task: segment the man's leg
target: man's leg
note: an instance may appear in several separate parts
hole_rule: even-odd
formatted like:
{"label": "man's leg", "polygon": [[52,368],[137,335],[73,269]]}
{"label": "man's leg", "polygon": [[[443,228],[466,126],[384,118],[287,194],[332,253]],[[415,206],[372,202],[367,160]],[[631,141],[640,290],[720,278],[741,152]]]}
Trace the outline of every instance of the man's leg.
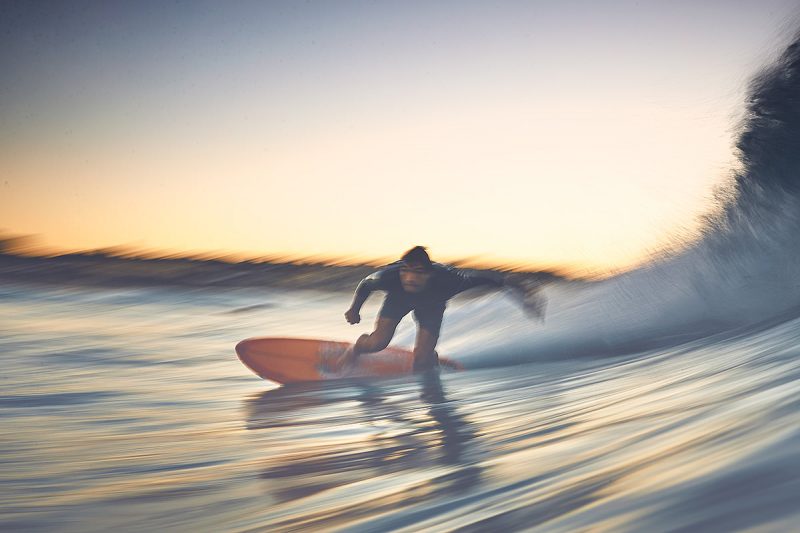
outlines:
{"label": "man's leg", "polygon": [[438,330],[434,331],[419,325],[418,328],[414,350],[414,371],[421,371],[429,370],[438,366],[438,355],[435,349],[438,340],[439,334]]}
{"label": "man's leg", "polygon": [[389,293],[385,297],[381,308],[376,319],[374,331],[370,334],[364,334],[357,340],[353,348],[353,358],[363,353],[370,353],[382,350],[388,346],[392,338],[399,323],[406,314],[411,311],[411,306],[407,300],[401,295]]}
{"label": "man's leg", "polygon": [[411,307],[403,296],[389,293],[385,298],[376,321],[374,331],[370,334],[361,335],[353,346],[347,349],[339,358],[336,366],[340,368],[353,363],[360,354],[379,351],[387,347],[391,340],[399,323],[406,314],[411,311]]}
{"label": "man's leg", "polygon": [[443,316],[445,309],[445,304],[431,304],[419,307],[413,312],[418,325],[416,340],[414,350],[414,371],[420,371],[428,370],[438,366],[438,355],[435,349],[439,337]]}
{"label": "man's leg", "polygon": [[380,351],[387,347],[394,335],[396,328],[401,319],[379,316],[375,324],[375,328],[372,333],[361,335],[353,346],[346,349],[339,357],[334,367],[339,368],[345,367],[354,363],[358,356],[364,353],[370,353]]}
{"label": "man's leg", "polygon": [[387,347],[392,339],[399,321],[393,318],[379,316],[376,322],[374,331],[369,334],[364,334],[359,337],[354,346],[354,358],[363,353],[369,353],[381,351]]}

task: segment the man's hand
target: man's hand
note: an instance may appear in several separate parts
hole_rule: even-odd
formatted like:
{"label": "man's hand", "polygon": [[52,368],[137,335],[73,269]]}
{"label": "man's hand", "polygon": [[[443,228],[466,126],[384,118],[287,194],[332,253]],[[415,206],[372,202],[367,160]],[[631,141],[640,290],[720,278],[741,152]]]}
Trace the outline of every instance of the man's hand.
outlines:
{"label": "man's hand", "polygon": [[536,281],[519,274],[508,274],[504,280],[504,286],[510,289],[512,297],[517,300],[524,312],[530,318],[544,323],[547,300],[542,291],[541,292],[542,285]]}
{"label": "man's hand", "polygon": [[355,308],[351,308],[346,311],[344,316],[348,323],[353,324],[358,324],[361,319],[359,312]]}

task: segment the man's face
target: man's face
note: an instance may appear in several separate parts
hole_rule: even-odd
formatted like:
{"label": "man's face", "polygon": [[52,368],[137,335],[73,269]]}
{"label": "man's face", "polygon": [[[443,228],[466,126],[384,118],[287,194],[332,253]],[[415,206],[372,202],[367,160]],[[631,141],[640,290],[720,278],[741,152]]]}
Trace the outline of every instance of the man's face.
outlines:
{"label": "man's face", "polygon": [[432,272],[423,265],[414,263],[405,263],[400,270],[400,279],[404,291],[412,293],[418,293],[424,290],[431,276]]}

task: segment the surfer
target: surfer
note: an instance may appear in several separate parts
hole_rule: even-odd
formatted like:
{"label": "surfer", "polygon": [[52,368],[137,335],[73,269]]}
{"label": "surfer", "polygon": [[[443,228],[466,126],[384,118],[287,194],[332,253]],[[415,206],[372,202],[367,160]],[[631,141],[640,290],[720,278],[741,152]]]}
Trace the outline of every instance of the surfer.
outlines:
{"label": "surfer", "polygon": [[388,346],[401,319],[412,310],[418,327],[414,349],[414,371],[420,371],[438,367],[438,355],[435,348],[438,341],[443,317],[447,301],[459,293],[480,286],[499,289],[507,286],[519,297],[527,314],[542,317],[543,299],[535,294],[539,286],[528,286],[518,277],[511,276],[499,277],[483,274],[470,274],[446,265],[432,262],[425,248],[421,246],[416,246],[404,254],[400,260],[385,267],[362,280],[357,287],[351,306],[344,314],[349,324],[359,324],[361,307],[373,291],[380,290],[386,293],[373,333],[361,335],[354,344],[341,355],[334,366],[341,367],[353,364],[361,354],[381,351]]}

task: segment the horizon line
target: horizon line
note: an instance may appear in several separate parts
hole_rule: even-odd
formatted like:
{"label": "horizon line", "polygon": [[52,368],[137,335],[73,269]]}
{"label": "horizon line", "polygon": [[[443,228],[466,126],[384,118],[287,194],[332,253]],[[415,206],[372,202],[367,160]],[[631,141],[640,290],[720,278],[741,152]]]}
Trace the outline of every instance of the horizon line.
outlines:
{"label": "horizon line", "polygon": [[[318,265],[334,267],[357,267],[361,266],[378,267],[397,261],[400,257],[380,256],[356,256],[352,257],[330,254],[312,254],[269,252],[261,253],[230,250],[180,250],[165,248],[149,248],[133,245],[117,245],[92,248],[66,248],[44,245],[37,242],[37,237],[33,235],[12,235],[0,233],[0,254],[33,258],[54,258],[72,255],[102,255],[110,258],[156,260],[161,259],[219,261],[230,263],[266,262],[300,265]],[[555,265],[537,264],[521,260],[497,261],[481,259],[479,255],[462,257],[445,257],[439,262],[461,268],[534,273],[547,273],[570,278],[603,277],[620,273],[612,270],[599,277],[597,273],[576,275],[581,269],[564,265]]]}

